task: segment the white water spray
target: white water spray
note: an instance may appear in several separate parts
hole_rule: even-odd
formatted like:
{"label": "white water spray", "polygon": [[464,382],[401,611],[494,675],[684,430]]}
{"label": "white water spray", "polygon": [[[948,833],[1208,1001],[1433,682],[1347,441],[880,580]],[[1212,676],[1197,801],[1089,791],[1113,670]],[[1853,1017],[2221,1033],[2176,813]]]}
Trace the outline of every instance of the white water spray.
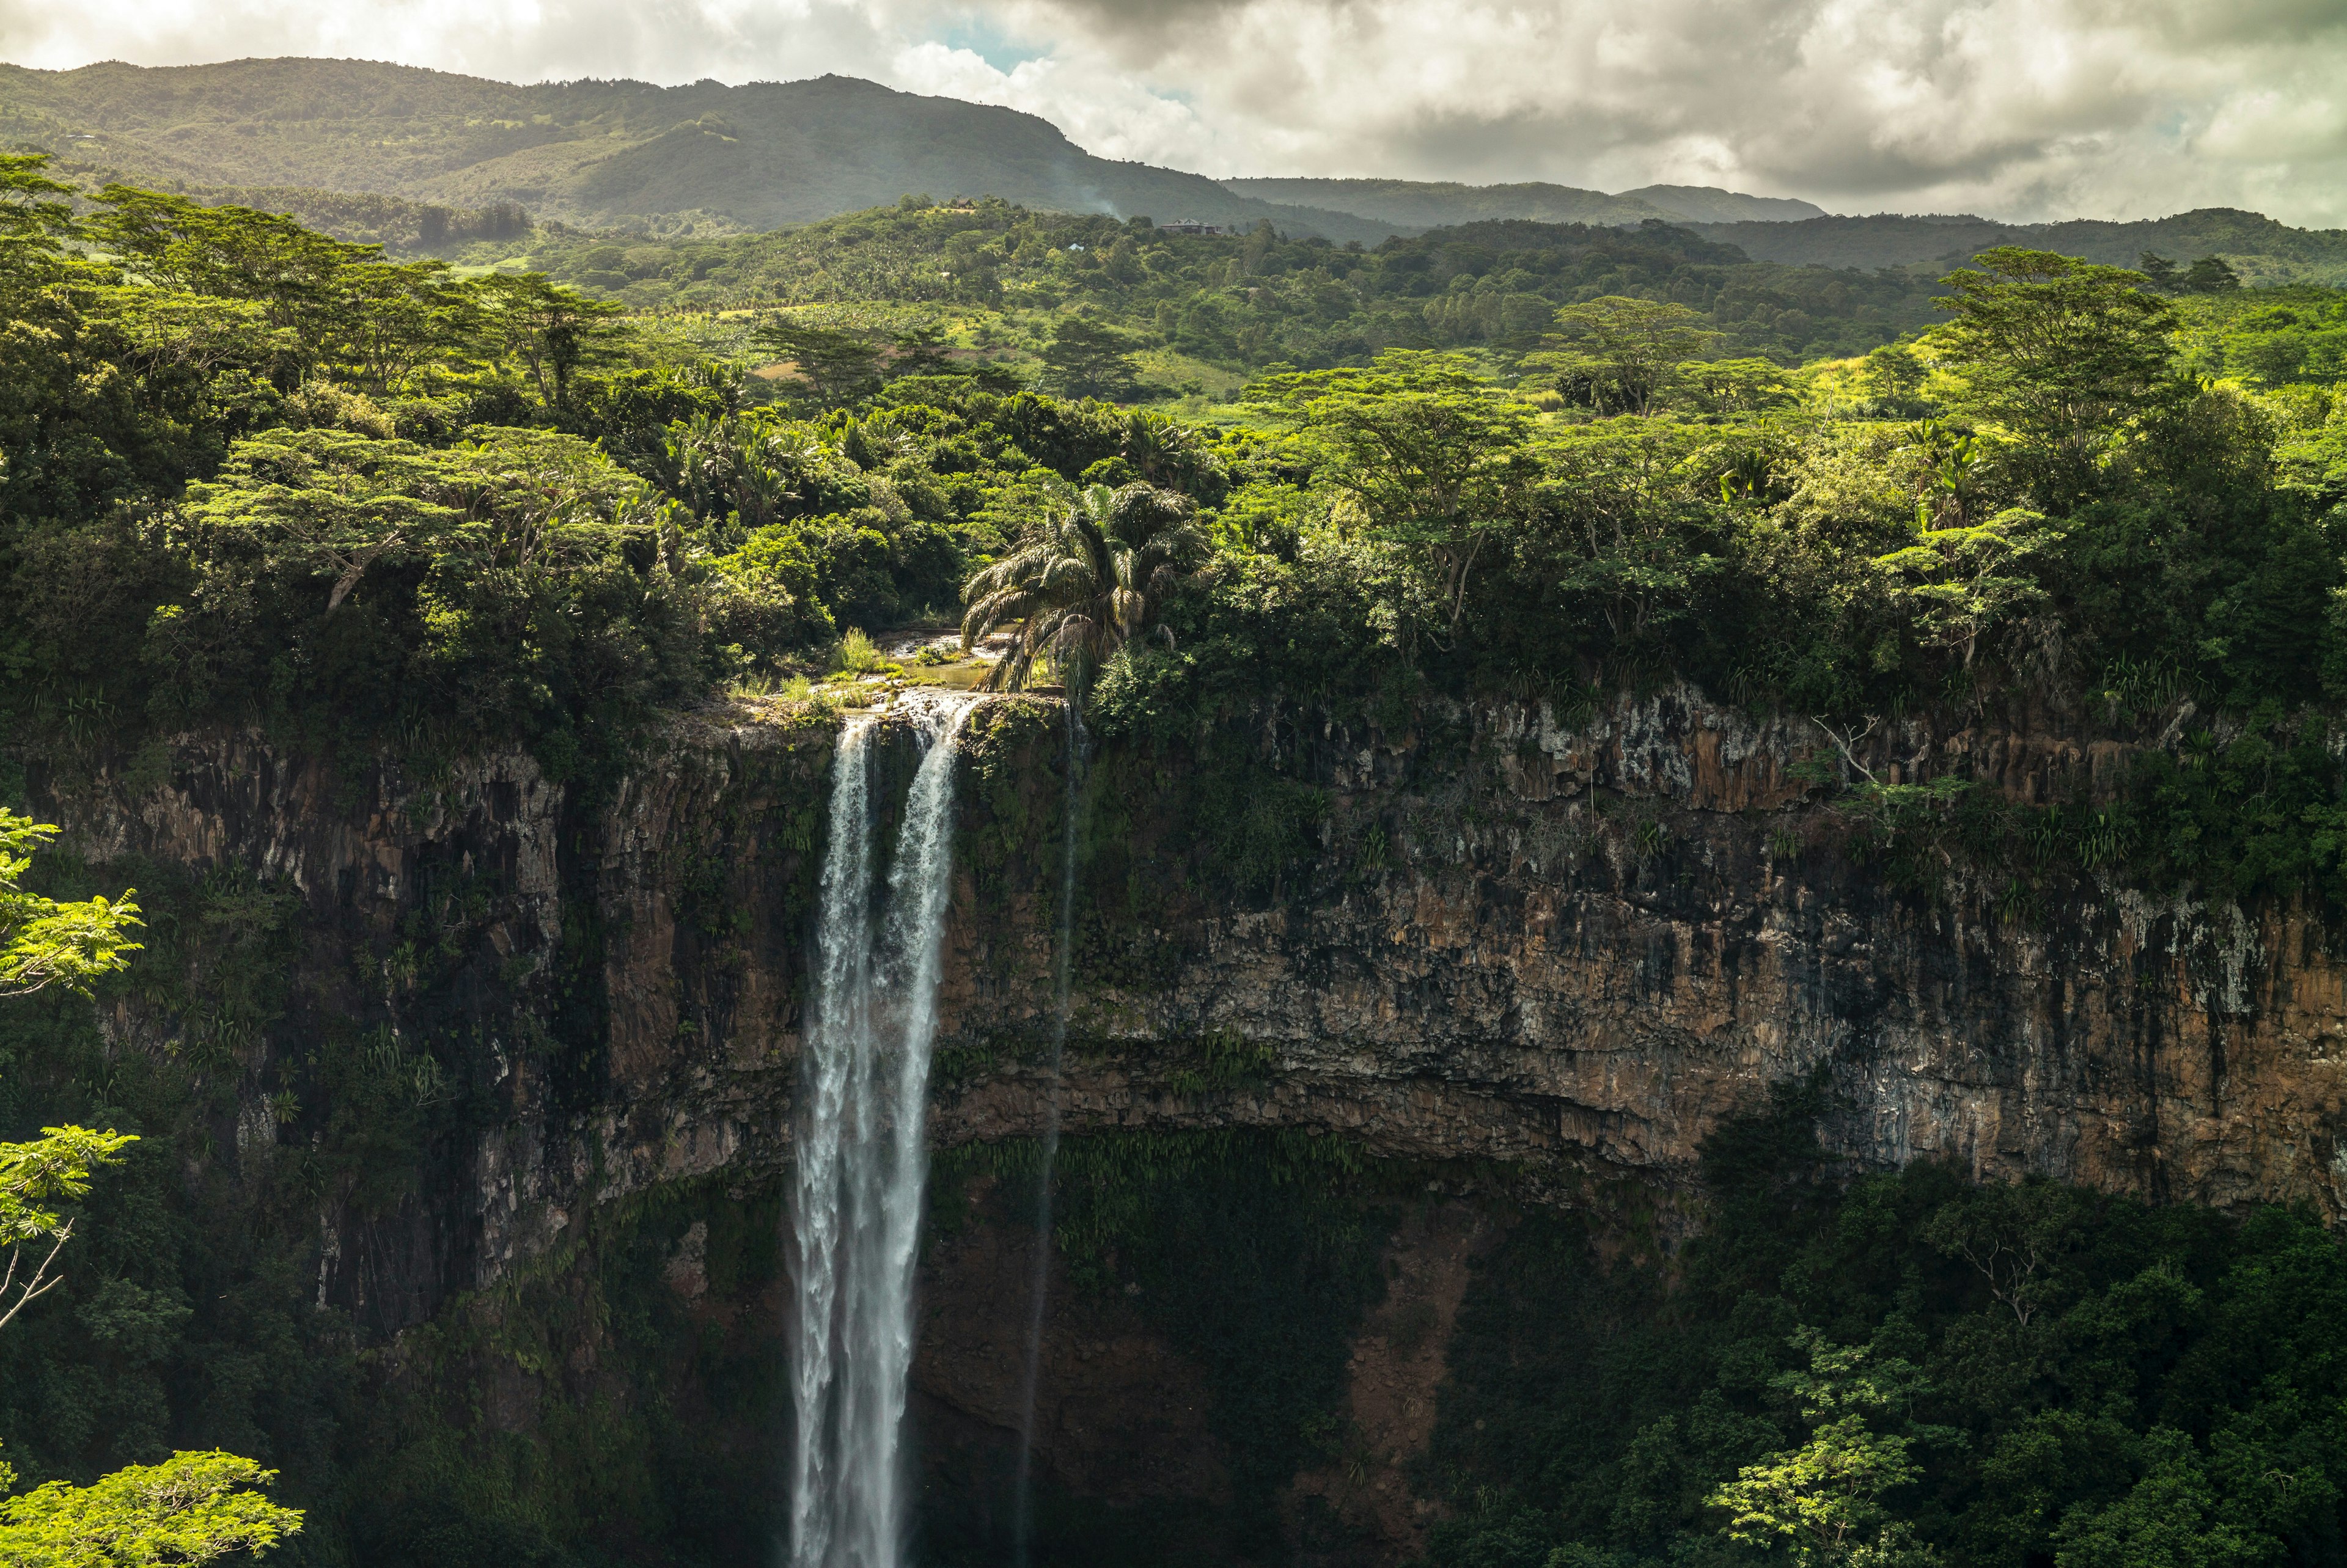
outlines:
{"label": "white water spray", "polygon": [[823,876],[813,992],[803,1054],[794,1183],[793,1249],[797,1307],[791,1349],[796,1433],[791,1479],[791,1568],[899,1568],[905,1558],[907,1477],[901,1438],[914,1336],[912,1296],[926,1169],[925,1113],[950,860],[954,736],[972,703],[967,699],[908,697],[900,708],[919,724],[928,746],[908,793],[876,936],[870,775],[875,724],[852,719],[839,739]]}

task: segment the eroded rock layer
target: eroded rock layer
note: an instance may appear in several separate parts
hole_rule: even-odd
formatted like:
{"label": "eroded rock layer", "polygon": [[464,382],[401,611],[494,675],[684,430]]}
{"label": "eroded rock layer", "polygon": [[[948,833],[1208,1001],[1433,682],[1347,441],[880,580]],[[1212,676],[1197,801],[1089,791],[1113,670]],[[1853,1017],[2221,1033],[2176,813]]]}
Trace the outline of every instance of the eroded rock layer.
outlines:
{"label": "eroded rock layer", "polygon": [[[2247,910],[2082,881],[2016,915],[1992,879],[1953,862],[1933,887],[1901,892],[1845,853],[1847,820],[1818,781],[1859,766],[1894,784],[1956,771],[2021,801],[2113,782],[2128,748],[2054,733],[1933,733],[1919,723],[1841,746],[1809,720],[1755,721],[1679,689],[1564,721],[1540,705],[1458,710],[1389,733],[1275,712],[1262,725],[1263,776],[1307,794],[1296,856],[1252,889],[1216,880],[1217,838],[1174,758],[1106,750],[1088,770],[1074,1003],[1063,1102],[1069,1130],[1287,1125],[1342,1132],[1389,1155],[1507,1163],[1532,1190],[1563,1199],[1624,1178],[1681,1187],[1706,1128],[1776,1081],[1826,1067],[1840,1094],[1829,1139],[1869,1165],[1946,1157],[1984,1176],[2034,1172],[2165,1200],[2347,1204],[2347,1153],[2341,1145],[2342,971],[2321,921],[2292,907]],[[600,794],[551,784],[522,755],[479,758],[421,779],[384,764],[360,778],[239,736],[186,737],[139,773],[57,785],[54,804],[90,856],[247,868],[299,900],[304,1006],[437,1042],[494,1105],[399,1220],[323,1215],[323,1290],[393,1329],[547,1248],[590,1205],[679,1177],[769,1174],[784,1162],[829,728],[687,721],[648,764]],[[1040,1126],[1062,734],[1048,702],[1000,699],[969,730],[934,1121],[939,1144],[1030,1134]],[[263,1067],[319,1020],[295,1012],[275,1038],[246,1042],[240,1144],[271,1138]],[[123,1007],[110,1022],[122,1049],[153,1049],[186,1022]],[[418,929],[437,958],[419,973]]]}

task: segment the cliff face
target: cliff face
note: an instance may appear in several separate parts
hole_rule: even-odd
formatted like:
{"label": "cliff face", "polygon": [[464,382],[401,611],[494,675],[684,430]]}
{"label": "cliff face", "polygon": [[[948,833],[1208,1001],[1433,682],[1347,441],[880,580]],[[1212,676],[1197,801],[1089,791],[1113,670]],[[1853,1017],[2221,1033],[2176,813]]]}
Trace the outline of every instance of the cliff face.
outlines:
{"label": "cliff face", "polygon": [[[1304,860],[1278,886],[1233,897],[1209,876],[1215,843],[1167,765],[1104,753],[1087,770],[1065,1118],[1071,1132],[1243,1124],[1342,1131],[1383,1154],[1503,1162],[1560,1200],[1620,1177],[1679,1186],[1709,1125],[1777,1081],[1826,1065],[1840,1095],[1829,1142],[1864,1164],[1947,1157],[1986,1177],[2034,1172],[2155,1198],[2224,1205],[2283,1199],[2347,1213],[2343,969],[2319,919],[2291,907],[2246,911],[2088,883],[2010,920],[1993,886],[1952,870],[1932,896],[1897,893],[1842,852],[1843,824],[1810,781],[1834,753],[1809,721],[1755,722],[1681,690],[1620,704],[1571,727],[1536,706],[1460,711],[1390,735],[1270,714],[1262,756],[1314,784]],[[493,1104],[402,1215],[357,1229],[327,1208],[323,1290],[393,1330],[547,1248],[590,1205],[687,1176],[767,1177],[784,1163],[830,731],[687,721],[656,760],[594,802],[547,782],[523,755],[477,758],[422,780],[385,765],[359,780],[237,736],[185,738],[144,782],[100,774],[46,801],[92,858],[248,867],[296,898],[307,1008],[462,1052]],[[995,700],[969,728],[933,1132],[939,1145],[1038,1131],[1063,784],[1061,730],[1045,702]],[[1856,753],[1886,783],[1963,770],[2024,801],[2116,774],[2125,749],[2053,734],[1932,733],[1916,725]],[[241,1057],[247,1091],[235,1142],[266,1141],[270,1055],[327,1021],[299,1009]],[[186,1021],[122,1009],[109,1023],[123,1049],[156,1045]]]}
{"label": "cliff face", "polygon": [[[1289,710],[1262,712],[1236,787],[1178,756],[1107,745],[1080,775],[1072,1010],[1059,1104],[1069,1132],[1242,1127],[1338,1132],[1376,1154],[1500,1170],[1509,1194],[1683,1226],[1699,1140],[1722,1116],[1821,1066],[1837,1091],[1827,1143],[1865,1166],[1946,1158],[1985,1178],[2036,1173],[2154,1199],[2231,1206],[2277,1199],[2347,1214],[2346,970],[2319,917],[2289,907],[2246,910],[2091,881],[2047,884],[2016,907],[2004,880],[1950,861],[1923,890],[1901,891],[1850,855],[1850,822],[1817,780],[1857,765],[1891,784],[1959,773],[2025,803],[2115,784],[2128,748],[2057,730],[1873,733],[1845,754],[1808,720],[1758,722],[1677,689],[1563,721],[1538,705],[1432,711],[1386,732]],[[285,901],[285,1007],[230,1053],[235,1112],[212,1138],[222,1164],[244,1168],[314,1141],[333,1106],[321,1056],[356,1052],[432,1108],[405,1189],[329,1184],[318,1196],[316,1298],[384,1337],[429,1319],[459,1296],[558,1276],[595,1219],[666,1192],[773,1204],[789,1153],[796,1054],[834,731],[739,717],[681,720],[648,764],[599,794],[554,784],[522,754],[473,758],[422,776],[386,763],[357,774],[238,735],[189,736],[122,769],[35,774],[39,799],[90,859],[248,877]],[[956,874],[931,1117],[938,1147],[991,1143],[1040,1131],[1067,779],[1059,708],[1025,698],[989,700],[964,730]],[[1046,1337],[1046,1478],[1109,1502],[1228,1495],[1191,1368],[1124,1304],[1061,1288]],[[1506,1225],[1501,1210],[1456,1207],[1457,1185],[1402,1213],[1380,1266],[1391,1289],[1351,1348],[1351,1417],[1390,1456],[1373,1472],[1299,1475],[1292,1497],[1326,1496],[1398,1561],[1428,1517],[1401,1468],[1430,1423],[1443,1340],[1473,1255]],[[1016,1416],[1028,1222],[979,1187],[968,1224],[927,1254],[917,1411],[942,1481],[980,1531]],[[670,1286],[710,1331],[771,1360],[781,1301],[771,1275],[725,1296],[681,1219],[659,1238]],[[590,1328],[562,1373],[495,1372],[486,1420],[527,1430],[564,1377],[582,1401],[602,1352]],[[102,1019],[113,1050],[169,1052],[206,1025],[187,1012],[124,1000]],[[883,747],[883,799],[901,800],[913,756],[908,735]]]}

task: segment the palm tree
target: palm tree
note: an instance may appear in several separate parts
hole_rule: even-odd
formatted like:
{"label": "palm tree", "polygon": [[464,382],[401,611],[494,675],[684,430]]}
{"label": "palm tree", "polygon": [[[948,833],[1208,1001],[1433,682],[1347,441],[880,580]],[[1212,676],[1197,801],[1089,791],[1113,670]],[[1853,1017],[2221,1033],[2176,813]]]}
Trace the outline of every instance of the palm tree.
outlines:
{"label": "palm tree", "polygon": [[1119,488],[1061,487],[1054,497],[1060,507],[1020,548],[976,573],[964,588],[963,651],[1001,626],[1020,622],[1010,651],[989,672],[984,684],[991,690],[1021,690],[1028,684],[1037,661],[1047,654],[1072,686],[1153,622],[1186,563],[1204,548],[1205,539],[1192,521],[1186,497],[1139,481]]}

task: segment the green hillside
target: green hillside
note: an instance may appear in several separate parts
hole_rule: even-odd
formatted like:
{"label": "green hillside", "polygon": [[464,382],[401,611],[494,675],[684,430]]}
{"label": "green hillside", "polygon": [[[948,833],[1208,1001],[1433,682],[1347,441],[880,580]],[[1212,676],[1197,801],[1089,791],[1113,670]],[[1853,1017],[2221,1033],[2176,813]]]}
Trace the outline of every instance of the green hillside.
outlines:
{"label": "green hillside", "polygon": [[[1540,344],[1557,308],[1614,293],[1677,302],[1700,312],[1712,354],[1785,365],[1860,354],[1938,321],[1943,273],[1972,256],[1969,249],[1940,264],[1860,270],[1754,260],[1740,248],[1703,238],[1704,226],[1648,221],[1633,228],[1507,220],[1440,229],[1358,250],[1276,232],[1190,236],[1104,216],[1035,211],[989,199],[964,207],[901,202],[762,235],[657,238],[541,228],[516,237],[476,240],[455,251],[469,266],[507,272],[529,270],[645,311],[704,313],[801,305],[865,328],[948,328],[961,343],[1037,375],[1054,332],[1073,318],[1117,334],[1116,349],[1139,356],[1137,390],[1144,396],[1220,390],[1276,362],[1307,367],[1362,363],[1386,348],[1469,348],[1506,365]],[[2225,234],[2176,223],[2106,227],[2153,231],[2183,261],[2215,253]],[[2331,364],[2331,348],[2300,341],[2302,324],[2278,323],[2291,347],[2263,350],[2257,364],[2208,363],[2207,374],[2246,374],[2294,354]],[[2198,296],[2189,308],[2231,317],[2279,296],[2270,289]],[[488,221],[494,213],[456,213],[448,221]]]}
{"label": "green hillside", "polygon": [[1791,264],[1867,268],[1956,262],[1991,246],[2011,244],[2046,249],[2106,264],[2134,266],[2147,251],[2178,260],[2222,254],[2248,283],[2347,282],[2347,231],[2298,231],[2258,213],[2229,209],[2203,209],[2162,219],[2131,222],[2077,220],[2043,224],[2005,224],[1971,216],[1824,216],[1796,222],[1745,221],[1690,225],[1708,239],[1735,245],[1755,259]]}
{"label": "green hillside", "polygon": [[365,193],[474,210],[517,202],[548,218],[598,226],[648,224],[668,231],[765,229],[817,220],[917,192],[992,194],[1032,207],[1245,226],[1267,218],[1292,231],[1373,243],[1395,231],[1390,223],[1253,200],[1194,174],[1094,158],[1043,119],[1008,109],[907,94],[847,77],[729,87],[712,81],[665,88],[631,81],[518,85],[372,62],[282,59],[159,69],[109,63],[61,73],[0,66],[0,139],[57,155],[61,169],[85,177],[113,175],[167,189],[286,187]]}
{"label": "green hillside", "polygon": [[1370,179],[1251,178],[1225,179],[1222,183],[1232,190],[1264,200],[1337,210],[1406,228],[1425,229],[1475,221],[1519,219],[1554,223],[1634,224],[1650,218],[1673,219],[1675,210],[1636,199],[1540,182],[1477,186],[1460,183]]}
{"label": "green hillside", "polygon": [[1619,193],[1619,200],[1637,200],[1660,208],[1680,219],[1709,222],[1757,220],[1778,222],[1797,221],[1826,215],[1821,209],[1808,201],[1794,199],[1760,197],[1709,187],[1652,185]]}
{"label": "green hillside", "polygon": [[866,321],[986,323],[973,344],[1021,359],[1036,354],[1061,320],[1079,317],[1122,334],[1122,347],[1143,355],[1143,385],[1210,388],[1276,362],[1314,366],[1362,362],[1385,347],[1460,347],[1512,355],[1538,345],[1558,306],[1617,292],[1677,300],[1703,311],[1723,353],[1783,362],[1860,353],[1932,322],[1938,273],[1894,269],[1866,274],[1749,261],[1741,251],[1655,220],[1634,228],[1508,220],[1446,228],[1360,250],[1271,232],[1186,236],[1101,216],[1031,211],[990,200],[966,209],[897,204],[766,235],[664,241],[542,231],[523,242],[478,241],[463,251],[466,262],[508,272],[530,269],[649,311],[738,310],[780,304],[839,307]]}

